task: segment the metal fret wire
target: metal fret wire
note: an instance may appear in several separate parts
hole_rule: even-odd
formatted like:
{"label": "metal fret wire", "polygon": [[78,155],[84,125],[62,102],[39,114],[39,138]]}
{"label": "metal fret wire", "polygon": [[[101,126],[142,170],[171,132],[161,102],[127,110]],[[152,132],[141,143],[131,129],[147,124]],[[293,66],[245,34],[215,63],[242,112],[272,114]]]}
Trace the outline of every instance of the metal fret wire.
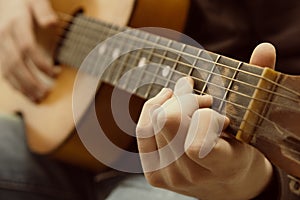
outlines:
{"label": "metal fret wire", "polygon": [[[143,71],[140,75],[137,83],[134,88],[137,88],[140,83],[145,72],[145,70],[143,70]],[[148,55],[146,59],[146,61],[149,60],[151,60],[152,54],[153,56],[154,48],[152,48],[150,53]],[[149,88],[150,88],[149,86],[147,90],[143,97],[147,99],[148,99],[149,93],[150,93],[150,89]],[[147,39],[148,37],[149,39],[149,34],[145,34]],[[159,38],[157,38],[156,42],[158,42]]]}
{"label": "metal fret wire", "polygon": [[[272,102],[270,102],[264,99],[253,98],[253,97],[246,94],[235,91],[231,89],[227,88],[227,90],[234,94],[236,94],[250,99],[258,101],[264,103],[271,103],[272,105],[276,105],[282,107],[287,107],[284,105]],[[164,68],[160,65],[158,65],[157,70],[155,73],[146,71],[143,72],[149,74],[153,77],[153,81],[154,83],[156,78],[162,79],[164,79],[166,78],[158,75],[157,76],[159,69],[163,69]],[[133,68],[136,66],[133,66],[129,63],[120,62],[119,60],[115,61],[115,62],[122,65],[129,66],[128,69]],[[172,70],[173,72],[183,76],[187,75],[186,74],[182,72],[174,70]],[[221,89],[223,89],[225,88],[221,86],[214,83],[208,83],[211,85],[217,87]],[[203,83],[206,83],[206,81],[199,78],[193,78],[195,81],[195,79]],[[208,94],[201,91],[200,90],[194,89],[194,91],[199,93],[202,94]],[[227,100],[224,102],[229,103],[230,103],[236,106],[237,104],[234,103]],[[241,108],[246,110],[250,110],[248,108],[243,106],[244,107],[238,106]],[[216,97],[214,97],[222,102],[223,100],[222,98]],[[176,81],[172,80],[168,81],[175,84],[173,85],[175,85]],[[133,57],[137,60],[140,58],[135,56]],[[163,59],[161,59],[161,65],[163,61]],[[133,91],[128,91],[131,92],[135,92]],[[298,110],[300,110],[300,109],[295,108]],[[151,88],[148,89],[151,90]],[[118,78],[117,76],[116,79]],[[130,56],[132,56],[131,54]],[[287,108],[289,108],[288,106]]]}
{"label": "metal fret wire", "polygon": [[[253,87],[254,89],[258,89],[268,93],[275,94],[275,92],[272,93],[272,92],[266,89],[258,88],[258,87],[240,80],[234,79],[232,76],[231,78],[214,72],[203,69],[199,68],[190,68],[199,70],[203,72],[206,72],[213,75],[222,77],[222,78],[230,80],[231,82],[235,82],[243,84],[247,86]],[[233,93],[238,94],[242,96],[262,102],[267,103],[271,103],[269,104],[274,105],[283,106],[280,104],[268,101],[261,99],[254,98],[248,95],[241,93],[235,91],[213,83],[208,83],[221,89],[225,89]],[[162,62],[163,62],[163,59],[171,61],[175,62],[173,63],[175,64],[181,64],[186,66],[189,67],[189,65],[186,65],[186,63],[179,61],[174,60],[169,58],[165,56],[167,54],[165,53],[164,55],[156,54],[151,55],[154,56],[160,57]],[[191,76],[194,80],[197,80],[207,84],[207,82],[197,77]],[[180,74],[187,75],[181,72],[175,71],[175,73]],[[288,99],[295,101],[294,99],[287,96]],[[117,44],[121,44],[119,41]],[[201,95],[204,92],[200,92]],[[283,94],[282,97],[285,97]],[[106,48],[110,48],[112,47],[108,47]],[[125,44],[128,45],[128,43]],[[241,64],[242,63],[238,64],[241,65]],[[237,71],[234,72],[237,73]],[[218,64],[217,62],[216,65]]]}
{"label": "metal fret wire", "polygon": [[[237,69],[230,66],[219,63],[215,63],[209,60],[203,58],[199,58],[194,55],[185,52],[181,52],[175,49],[169,49],[178,53],[182,53],[184,55],[190,56],[190,57],[198,59],[204,61],[208,63],[216,64],[223,67],[231,69],[236,70],[239,72],[242,72],[247,74],[261,79],[273,84],[294,94],[298,96],[300,96],[300,93],[297,92],[291,89],[281,85],[276,82],[251,72],[246,71],[239,69],[238,71]],[[108,28],[109,23],[100,22],[100,21],[90,18],[83,16],[79,16],[81,17],[80,19],[88,21],[89,20],[93,22],[94,23],[93,26],[97,26],[101,28]],[[159,47],[165,48],[165,47],[158,44],[153,43],[149,41],[145,41],[137,37],[135,37],[131,35],[127,35],[127,36],[139,41],[142,42],[150,44],[154,44]],[[123,27],[122,31],[123,30],[132,30],[131,28],[127,27]],[[135,31],[143,32],[144,31],[136,30]],[[196,48],[197,49],[196,47],[191,46],[192,48]],[[286,99],[289,96],[285,96]],[[188,65],[191,67],[194,67],[190,65]],[[115,31],[115,33],[119,33],[117,32]],[[298,98],[297,100],[294,101],[298,101]],[[114,26],[117,27],[119,26]],[[159,37],[161,36],[156,36]]]}
{"label": "metal fret wire", "polygon": [[[163,58],[161,58],[158,64],[159,64],[154,74],[158,74],[160,67],[162,64],[164,60],[163,59]],[[145,95],[147,98],[147,99],[149,98],[152,87],[148,87],[147,91]],[[154,83],[156,78],[159,76],[155,75],[150,82]],[[163,57],[168,53],[166,52],[168,51],[164,50],[163,55]],[[159,42],[161,38],[160,37],[157,41]],[[170,45],[170,42],[167,44]],[[147,72],[146,69],[145,71]],[[154,52],[154,49],[153,50]]]}
{"label": "metal fret wire", "polygon": [[[257,89],[264,91],[271,94],[277,95],[284,98],[290,99],[290,100],[298,102],[300,100],[278,93],[277,93],[273,91],[268,90],[264,88],[258,88],[258,87],[248,83],[242,81],[236,80],[233,81],[238,82],[239,82],[246,85],[254,88]],[[194,57],[196,58],[196,59],[208,62],[214,64],[218,66],[226,67],[227,68],[232,69],[235,71],[241,72],[245,73],[249,75],[250,74],[254,75],[253,73],[247,72],[246,71],[234,68],[220,63],[212,62],[208,60],[201,58]],[[257,77],[269,82],[276,83],[276,82],[270,80],[265,78],[258,75],[254,76]],[[194,68],[194,66],[189,65],[185,63],[179,61],[178,63],[190,67]],[[292,92],[291,91],[295,93],[295,91],[293,91],[289,88],[284,87],[282,86],[284,88],[290,92]],[[171,61],[175,61],[174,60],[167,57],[165,58]],[[226,77],[222,75],[218,75],[220,76],[232,80],[228,77]],[[196,68],[196,69],[204,71],[204,70],[200,68]],[[171,49],[171,50],[176,51],[178,50]],[[184,52],[182,52],[182,54],[187,54]],[[275,85],[280,86],[282,85],[277,84]],[[165,48],[165,46],[161,46],[164,48]],[[130,36],[129,34],[128,36]],[[158,35],[157,37],[159,37]],[[157,46],[159,46],[158,44]],[[216,74],[215,72],[214,74]],[[298,93],[297,95],[299,95]]]}
{"label": "metal fret wire", "polygon": [[[237,74],[237,71],[234,71],[234,74],[233,74],[231,79],[230,82],[226,88],[225,92],[223,96],[223,100],[225,100],[227,96],[230,89],[228,88],[231,88],[234,82],[232,81],[236,78]],[[237,68],[238,69],[244,64],[241,62],[239,62],[239,64]],[[222,100],[219,108],[220,111],[223,105],[223,101]],[[266,101],[269,102],[271,101]]]}
{"label": "metal fret wire", "polygon": [[[267,118],[266,118],[260,114],[252,110],[251,110],[247,107],[243,106],[239,104],[234,103],[227,100],[224,100],[221,98],[216,97],[218,100],[225,101],[225,102],[240,108],[248,111],[251,112],[257,116],[262,119],[264,119],[268,122],[274,125],[275,125],[275,123]],[[241,117],[240,116],[231,114],[227,112],[226,115],[232,117],[230,118],[238,119],[239,121],[239,123],[244,122],[249,125],[256,128],[260,128],[267,131],[268,129],[263,127],[260,125],[255,124],[245,120]],[[236,130],[240,130],[250,135],[254,135],[255,134],[245,131],[244,131],[238,127],[234,125],[233,128],[234,126]],[[268,138],[273,140],[271,141],[277,142],[276,138],[270,138]],[[281,139],[286,137],[286,135],[281,135]],[[145,73],[149,73],[152,74],[151,72],[145,71]],[[199,92],[201,91],[194,89],[194,91]],[[176,81],[170,81],[174,83],[175,85]],[[205,93],[203,94],[207,94],[209,93]],[[293,151],[291,150],[289,149],[289,151]],[[284,147],[285,149],[285,146],[281,146]],[[115,61],[118,62],[118,61],[119,60]],[[298,153],[297,151],[296,153]]]}
{"label": "metal fret wire", "polygon": [[[299,155],[300,153],[299,152],[292,149],[288,149],[286,146],[280,145],[281,147],[282,148],[288,151],[293,152]],[[274,138],[270,138],[273,140],[271,141],[277,142]],[[199,52],[203,52],[202,51],[198,51],[198,52],[199,55],[200,53]],[[274,124],[274,122],[270,122],[272,121],[269,122]],[[190,73],[188,74],[190,74],[192,70],[190,70]],[[240,130],[238,127],[237,130]],[[250,123],[248,122],[246,121],[246,123]],[[263,128],[259,126],[258,126],[258,127]],[[253,125],[256,126],[257,127],[257,125]]]}
{"label": "metal fret wire", "polygon": [[[233,82],[236,82],[244,84],[248,86],[251,86],[256,89],[259,89],[266,92],[273,94],[269,90],[265,89],[258,88],[257,86],[254,86],[251,84],[241,81],[213,72],[204,69],[198,68],[190,68],[200,70],[203,72],[207,72],[208,74],[212,74],[229,80]],[[221,89],[226,89],[233,93],[238,94],[242,96],[262,102],[267,103],[274,105],[282,106],[282,105],[277,103],[271,102],[261,99],[254,98],[248,95],[241,93],[235,91],[228,88],[223,87],[219,85],[217,85],[213,83],[209,83],[209,84],[217,87]],[[161,58],[161,62],[163,62],[163,59],[173,61],[175,65],[177,63],[172,59],[170,59],[164,55],[156,54],[153,55]],[[197,80],[206,83],[207,83],[207,82],[197,77],[191,77],[195,80]],[[175,71],[175,73],[180,74],[187,75],[182,72]],[[178,61],[177,64],[179,63],[180,64],[185,65],[186,63]],[[128,45],[128,41],[127,43],[123,43],[123,44]],[[117,44],[121,44],[119,41]],[[108,47],[106,48],[110,48],[112,47]],[[202,92],[199,93],[202,94]],[[163,78],[165,77],[160,77]],[[290,99],[293,100],[295,99]],[[160,38],[159,36],[158,38]],[[187,64],[186,66],[188,66]],[[237,72],[236,70],[235,72]],[[287,108],[289,108],[288,106]]]}
{"label": "metal fret wire", "polygon": [[[292,97],[281,94],[279,94],[273,91],[268,90],[264,88],[260,88],[249,83],[228,77],[229,76],[224,76],[224,75],[213,72],[212,71],[212,75],[220,76],[222,78],[227,79],[234,82],[240,83],[253,88],[256,89],[258,89],[262,91],[266,92],[270,94],[277,95],[283,98],[285,98],[294,101],[298,102],[300,100],[296,99],[292,98]],[[205,72],[210,72],[206,70],[201,68],[191,68],[191,70],[196,69]],[[181,64],[186,66],[189,67],[189,65],[183,62],[179,61],[177,61],[177,64]],[[174,60],[167,57],[165,57],[163,58],[170,61],[174,61]],[[158,54],[155,56],[162,57],[163,57],[162,55]],[[220,64],[218,63],[214,63],[219,66]],[[234,71],[237,72],[237,70]],[[226,89],[225,87],[224,89]],[[195,78],[196,80],[196,77]]]}
{"label": "metal fret wire", "polygon": [[[279,145],[282,147],[287,150],[289,151],[293,151],[298,154],[300,153],[294,150],[288,149],[286,149],[286,147],[282,145]],[[260,127],[260,128],[262,127],[257,125],[253,125],[251,126]],[[199,49],[198,54],[199,54],[203,51],[201,51]],[[189,73],[190,75],[192,71],[192,68]],[[274,122],[270,121],[269,122],[274,124]],[[224,101],[224,99],[221,99],[221,101]],[[250,124],[250,123],[246,121],[246,123]],[[233,115],[231,116],[235,118],[237,118],[233,116]],[[238,127],[237,130],[240,130]],[[229,102],[227,103],[231,103],[233,102]],[[258,115],[260,114],[255,113]],[[241,64],[240,62],[239,66]],[[231,115],[228,113],[227,113],[227,114]],[[273,141],[276,142],[276,140]],[[236,105],[239,106],[241,105]],[[248,108],[243,108],[246,109]],[[239,116],[238,118],[240,118]],[[243,119],[242,121],[244,121]]]}

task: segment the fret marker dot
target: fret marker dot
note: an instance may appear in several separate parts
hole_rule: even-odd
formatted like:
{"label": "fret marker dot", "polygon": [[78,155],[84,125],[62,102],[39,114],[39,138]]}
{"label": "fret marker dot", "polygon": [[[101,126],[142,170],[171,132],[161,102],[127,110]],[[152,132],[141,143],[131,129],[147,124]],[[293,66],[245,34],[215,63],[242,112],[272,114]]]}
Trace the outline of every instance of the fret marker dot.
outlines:
{"label": "fret marker dot", "polygon": [[143,57],[139,60],[138,67],[143,67],[146,63],[146,59],[147,58]]}
{"label": "fret marker dot", "polygon": [[107,48],[106,44],[100,46],[98,51],[100,55],[103,55],[105,52]]}
{"label": "fret marker dot", "polygon": [[162,71],[162,75],[163,77],[167,77],[169,75],[171,68],[168,66],[164,67],[164,69]]}
{"label": "fret marker dot", "polygon": [[118,48],[114,49],[114,50],[112,55],[113,59],[117,59],[119,57],[120,53],[120,49]]}

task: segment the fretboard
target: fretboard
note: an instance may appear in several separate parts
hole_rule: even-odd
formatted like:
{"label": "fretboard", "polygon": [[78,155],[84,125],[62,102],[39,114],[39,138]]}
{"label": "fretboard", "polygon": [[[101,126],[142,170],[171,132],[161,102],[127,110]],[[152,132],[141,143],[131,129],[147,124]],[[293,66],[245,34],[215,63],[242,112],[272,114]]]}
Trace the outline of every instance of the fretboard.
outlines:
{"label": "fretboard", "polygon": [[[211,94],[214,98],[214,103],[213,108],[218,111],[226,114],[231,120],[231,128],[234,133],[238,131],[243,120],[243,117],[247,111],[253,95],[260,81],[264,69],[247,64],[176,41],[150,33],[146,31],[116,26],[82,16],[77,16],[68,27],[63,40],[57,54],[57,62],[75,67],[79,67],[83,61],[90,52],[89,58],[90,66],[87,70],[92,76],[103,72],[101,80],[137,95],[145,99],[153,97],[164,87],[174,88],[176,81],[180,78],[186,76],[192,77],[195,83],[194,91],[198,94]],[[113,35],[115,39],[108,39],[112,37]],[[109,67],[104,70],[105,65]]]}

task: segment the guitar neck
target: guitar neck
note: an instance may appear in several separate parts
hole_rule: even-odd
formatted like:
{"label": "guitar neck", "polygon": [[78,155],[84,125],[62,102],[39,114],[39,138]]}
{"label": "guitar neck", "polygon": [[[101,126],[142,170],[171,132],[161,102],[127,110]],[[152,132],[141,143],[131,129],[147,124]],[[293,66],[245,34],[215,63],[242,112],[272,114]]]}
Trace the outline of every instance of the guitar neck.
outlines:
{"label": "guitar neck", "polygon": [[[86,56],[98,45],[94,60],[101,60],[101,66],[94,67],[92,64],[89,73],[95,74],[100,73],[103,66],[110,65],[104,72],[103,70],[102,80],[146,99],[153,97],[164,87],[174,88],[176,82],[180,77],[189,76],[193,78],[195,83],[194,91],[198,94],[211,94],[214,98],[214,103],[213,108],[219,112],[226,113],[231,120],[230,128],[235,135],[240,129],[243,119],[247,112],[253,96],[261,79],[264,72],[263,68],[261,68],[240,62],[208,51],[147,32],[143,30],[132,29],[127,27],[121,27],[95,20],[82,16],[78,16],[73,19],[65,33],[64,38],[58,51],[56,59],[61,63],[76,67],[79,67]],[[114,36],[113,40],[107,39]]]}

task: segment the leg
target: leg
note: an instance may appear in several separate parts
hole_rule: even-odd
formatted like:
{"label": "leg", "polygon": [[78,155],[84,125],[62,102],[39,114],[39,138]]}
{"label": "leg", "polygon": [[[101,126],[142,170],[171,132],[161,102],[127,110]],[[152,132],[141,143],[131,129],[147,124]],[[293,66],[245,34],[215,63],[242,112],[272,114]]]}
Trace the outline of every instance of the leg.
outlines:
{"label": "leg", "polygon": [[24,131],[24,125],[22,119],[17,116],[12,116],[0,115],[0,199],[21,200],[47,200],[70,199],[74,200],[79,199],[89,199],[91,186],[92,186],[92,176],[86,172],[48,159],[44,157],[37,156],[30,153],[26,145],[26,141]]}
{"label": "leg", "polygon": [[143,175],[132,175],[121,181],[118,185],[111,193],[108,197],[107,200],[121,200],[119,199],[126,200],[138,199],[147,200],[162,200],[160,199],[167,200],[195,200],[197,199],[191,197],[185,196],[166,190],[158,188],[155,188],[149,185],[145,179]]}

